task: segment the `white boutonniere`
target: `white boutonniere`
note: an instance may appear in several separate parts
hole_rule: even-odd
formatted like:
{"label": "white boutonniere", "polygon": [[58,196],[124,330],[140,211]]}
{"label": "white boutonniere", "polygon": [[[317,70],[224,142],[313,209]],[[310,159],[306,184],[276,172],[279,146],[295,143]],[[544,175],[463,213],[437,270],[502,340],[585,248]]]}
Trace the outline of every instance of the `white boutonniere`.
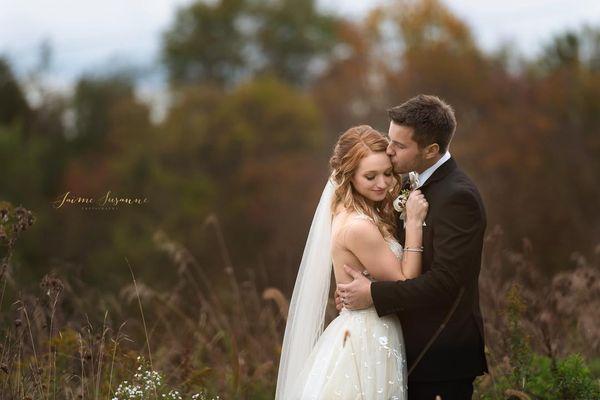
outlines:
{"label": "white boutonniere", "polygon": [[[406,225],[406,204],[411,192],[415,190],[419,187],[419,178],[417,172],[409,172],[410,189],[403,189],[400,194],[393,202],[393,206],[396,211],[400,214],[399,218],[403,220],[404,228]],[[425,222],[423,222],[423,226],[426,226]]]}
{"label": "white boutonniere", "polygon": [[400,194],[393,202],[393,206],[396,211],[400,213],[399,219],[404,220],[405,220],[406,216],[406,204],[409,196],[411,192],[411,190],[407,189],[403,189]]}

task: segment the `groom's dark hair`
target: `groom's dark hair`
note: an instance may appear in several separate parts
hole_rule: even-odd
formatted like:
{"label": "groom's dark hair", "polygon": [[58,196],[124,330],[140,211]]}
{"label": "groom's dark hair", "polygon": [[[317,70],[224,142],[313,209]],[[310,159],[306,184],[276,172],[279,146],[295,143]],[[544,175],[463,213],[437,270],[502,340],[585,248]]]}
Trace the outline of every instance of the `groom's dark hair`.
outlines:
{"label": "groom's dark hair", "polygon": [[434,143],[438,143],[440,150],[440,154],[445,153],[456,129],[456,119],[452,107],[436,96],[422,94],[408,100],[400,105],[389,109],[388,114],[391,120],[397,124],[413,128],[413,132],[412,139],[422,148]]}

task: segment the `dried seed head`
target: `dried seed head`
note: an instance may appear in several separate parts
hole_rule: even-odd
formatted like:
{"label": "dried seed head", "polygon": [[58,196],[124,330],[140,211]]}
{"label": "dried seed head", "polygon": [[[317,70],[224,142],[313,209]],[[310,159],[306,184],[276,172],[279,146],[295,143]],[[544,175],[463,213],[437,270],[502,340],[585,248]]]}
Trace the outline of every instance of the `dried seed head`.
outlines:
{"label": "dried seed head", "polygon": [[61,280],[50,274],[46,274],[43,278],[40,284],[41,289],[49,296],[52,298],[58,297],[63,290],[64,286]]}

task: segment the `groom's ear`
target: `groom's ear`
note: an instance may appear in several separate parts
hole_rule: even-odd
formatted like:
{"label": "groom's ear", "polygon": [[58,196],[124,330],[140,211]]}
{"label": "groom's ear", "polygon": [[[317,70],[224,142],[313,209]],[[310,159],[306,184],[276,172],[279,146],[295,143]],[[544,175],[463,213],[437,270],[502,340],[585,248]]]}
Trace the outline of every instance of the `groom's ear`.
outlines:
{"label": "groom's ear", "polygon": [[438,144],[436,142],[425,147],[425,153],[424,151],[425,157],[426,159],[430,159],[435,157],[440,154],[439,153],[440,148]]}

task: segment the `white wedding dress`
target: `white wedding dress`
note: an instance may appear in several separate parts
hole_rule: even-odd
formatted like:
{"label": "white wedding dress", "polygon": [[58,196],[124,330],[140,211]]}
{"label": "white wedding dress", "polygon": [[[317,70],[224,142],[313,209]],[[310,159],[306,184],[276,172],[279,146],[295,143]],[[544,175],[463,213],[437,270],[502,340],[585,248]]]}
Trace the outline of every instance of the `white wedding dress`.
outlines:
{"label": "white wedding dress", "polygon": [[[407,396],[406,362],[404,344],[400,323],[396,315],[380,317],[372,306],[362,310],[350,310],[343,308],[340,314],[327,327],[319,338],[294,386],[290,400],[331,400],[335,399],[352,400],[405,400]],[[387,240],[390,248],[399,259],[402,255],[402,246],[395,240]]]}
{"label": "white wedding dress", "polygon": [[[329,178],[320,200],[312,222],[290,303],[279,366],[275,400],[407,400],[407,372],[404,343],[400,322],[395,315],[379,317],[374,307],[361,310],[342,309],[341,313],[323,330],[323,325],[329,294],[332,269],[332,219],[331,206],[336,184]],[[397,258],[402,258],[402,247],[394,238],[386,241]]]}

